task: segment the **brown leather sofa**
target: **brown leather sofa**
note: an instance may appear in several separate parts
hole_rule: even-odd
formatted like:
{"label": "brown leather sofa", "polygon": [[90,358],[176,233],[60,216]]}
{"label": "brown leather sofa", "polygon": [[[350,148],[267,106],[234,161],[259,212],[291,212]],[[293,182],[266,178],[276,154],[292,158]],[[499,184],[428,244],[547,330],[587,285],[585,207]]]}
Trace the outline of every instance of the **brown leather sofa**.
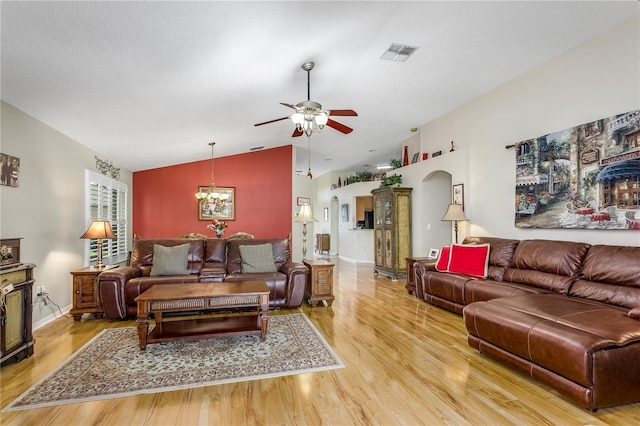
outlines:
{"label": "brown leather sofa", "polygon": [[[134,240],[129,266],[121,267],[103,272],[98,277],[99,292],[105,316],[110,319],[123,319],[137,315],[137,307],[134,299],[143,292],[154,285],[168,285],[178,283],[217,282],[227,282],[253,280],[261,280],[266,282],[270,290],[270,308],[292,308],[301,306],[303,300],[307,277],[309,273],[308,269],[304,264],[291,261],[289,238],[260,240],[238,239],[231,240],[221,239],[140,239]],[[190,244],[188,256],[188,275],[151,276],[154,254],[154,244],[170,247],[181,245],[186,243]],[[260,244],[271,243],[276,272],[256,273],[242,273],[242,262],[239,246]]]}
{"label": "brown leather sofa", "polygon": [[487,279],[435,271],[433,266],[416,264],[416,295],[425,301],[463,315],[468,334],[468,342],[473,348],[538,380],[590,410],[640,401],[640,247],[609,246],[563,241],[539,240],[513,240],[483,237],[466,238],[464,243],[490,243],[489,272]]}

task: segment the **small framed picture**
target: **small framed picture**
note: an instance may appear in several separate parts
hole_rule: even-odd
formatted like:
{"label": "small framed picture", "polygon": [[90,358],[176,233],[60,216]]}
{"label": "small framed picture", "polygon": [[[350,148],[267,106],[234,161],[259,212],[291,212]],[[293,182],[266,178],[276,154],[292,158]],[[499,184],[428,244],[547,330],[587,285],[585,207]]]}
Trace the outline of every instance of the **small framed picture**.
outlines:
{"label": "small framed picture", "polygon": [[427,259],[437,259],[439,254],[439,249],[433,248],[431,248],[428,253]]}
{"label": "small framed picture", "polygon": [[418,152],[414,154],[411,162],[413,164],[418,162],[419,161],[420,153]]}
{"label": "small framed picture", "polygon": [[305,205],[309,205],[310,203],[310,198],[304,197],[297,197],[297,205],[300,206]]}
{"label": "small framed picture", "polygon": [[347,204],[342,204],[341,207],[341,220],[343,223],[349,221],[349,216],[348,209],[349,205]]}
{"label": "small framed picture", "polygon": [[457,184],[452,186],[452,200],[453,204],[458,204],[462,205],[462,209],[464,212],[464,185],[462,184]]}

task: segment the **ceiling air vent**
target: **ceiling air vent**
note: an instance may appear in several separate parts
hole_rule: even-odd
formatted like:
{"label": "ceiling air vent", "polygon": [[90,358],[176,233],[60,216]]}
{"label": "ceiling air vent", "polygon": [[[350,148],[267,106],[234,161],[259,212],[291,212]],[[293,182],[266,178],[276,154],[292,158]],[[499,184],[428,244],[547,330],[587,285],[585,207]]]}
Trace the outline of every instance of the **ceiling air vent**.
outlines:
{"label": "ceiling air vent", "polygon": [[406,61],[418,48],[412,46],[397,44],[394,43],[383,53],[380,59],[393,61],[402,62]]}

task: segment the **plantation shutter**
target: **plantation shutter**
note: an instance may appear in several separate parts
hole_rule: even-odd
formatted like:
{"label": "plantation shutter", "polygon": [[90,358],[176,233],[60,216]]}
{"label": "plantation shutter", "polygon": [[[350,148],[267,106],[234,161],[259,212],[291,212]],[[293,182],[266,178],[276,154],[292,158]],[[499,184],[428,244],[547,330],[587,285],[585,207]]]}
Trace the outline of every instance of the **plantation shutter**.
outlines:
{"label": "plantation shutter", "polygon": [[[127,231],[128,203],[128,189],[127,185],[86,169],[85,182],[86,194],[85,198],[86,206],[86,229],[93,220],[106,220],[110,221],[113,232],[116,238],[112,240],[103,240],[102,249],[103,263],[108,264],[115,264],[126,260],[128,251],[127,243],[128,239]],[[87,265],[95,263],[97,259],[97,239],[88,240],[85,250],[85,260]]]}

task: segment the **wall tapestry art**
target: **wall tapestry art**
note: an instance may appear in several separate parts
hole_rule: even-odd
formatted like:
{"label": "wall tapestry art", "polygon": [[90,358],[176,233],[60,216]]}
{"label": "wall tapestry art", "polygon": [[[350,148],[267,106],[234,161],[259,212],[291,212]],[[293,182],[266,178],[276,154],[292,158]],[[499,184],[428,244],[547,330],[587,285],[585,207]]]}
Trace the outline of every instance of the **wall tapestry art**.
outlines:
{"label": "wall tapestry art", "polygon": [[570,228],[575,229],[640,230],[640,109],[591,122],[515,144],[516,158],[515,225],[520,228]]}
{"label": "wall tapestry art", "polygon": [[0,153],[1,162],[0,179],[0,184],[2,185],[14,187],[19,187],[20,165],[20,158],[9,155],[4,153]]}

